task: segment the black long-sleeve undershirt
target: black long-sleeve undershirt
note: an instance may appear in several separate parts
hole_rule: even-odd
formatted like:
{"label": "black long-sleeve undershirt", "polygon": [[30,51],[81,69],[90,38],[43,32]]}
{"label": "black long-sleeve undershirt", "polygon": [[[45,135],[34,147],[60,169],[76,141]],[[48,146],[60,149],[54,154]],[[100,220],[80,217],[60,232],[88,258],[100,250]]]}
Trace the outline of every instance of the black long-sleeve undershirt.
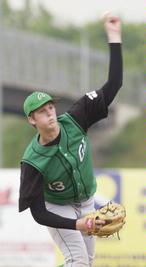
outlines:
{"label": "black long-sleeve undershirt", "polygon": [[101,119],[103,119],[103,114],[105,111],[105,118],[106,116],[107,108],[112,102],[121,86],[122,86],[123,74],[123,64],[122,59],[121,44],[117,43],[112,43],[114,44],[109,44],[110,52],[110,57],[109,69],[108,78],[107,82],[103,85],[101,89],[97,90],[96,91],[98,95],[97,100],[95,97],[94,101],[92,101],[86,96],[84,96],[80,99],[72,106],[68,112],[69,112],[72,117],[77,121],[79,125],[83,128],[85,132],[87,131],[89,127]]}
{"label": "black long-sleeve undershirt", "polygon": [[[123,66],[121,49],[121,45],[115,43],[110,45],[110,58],[113,60],[110,60],[109,72],[108,76],[108,80],[102,88],[106,105],[109,106],[113,100],[121,86],[122,86],[123,74]],[[110,93],[109,91],[110,89]]]}
{"label": "black long-sleeve undershirt", "polygon": [[[79,100],[72,106],[68,112],[78,123],[85,131],[94,123],[107,116],[107,106],[109,106],[117,93],[122,84],[122,64],[121,45],[117,43],[113,44],[110,44],[110,61],[108,79],[101,89],[97,90],[98,97],[92,101],[87,95],[83,97]],[[19,207],[19,211],[22,211],[30,206],[31,213],[34,219],[40,224],[52,227],[61,228],[76,229],[76,220],[72,219],[64,218],[51,212],[46,210],[43,193],[42,176],[36,169],[28,164],[23,162],[21,166],[21,183],[20,190]],[[58,135],[58,138],[48,145],[59,143],[60,138]]]}
{"label": "black long-sleeve undershirt", "polygon": [[44,202],[44,198],[42,192],[43,192],[42,190],[37,200],[35,198],[30,207],[31,213],[35,221],[42,225],[47,225],[51,226],[55,228],[61,228],[76,229],[76,219],[68,219],[58,215],[46,210],[45,204]]}

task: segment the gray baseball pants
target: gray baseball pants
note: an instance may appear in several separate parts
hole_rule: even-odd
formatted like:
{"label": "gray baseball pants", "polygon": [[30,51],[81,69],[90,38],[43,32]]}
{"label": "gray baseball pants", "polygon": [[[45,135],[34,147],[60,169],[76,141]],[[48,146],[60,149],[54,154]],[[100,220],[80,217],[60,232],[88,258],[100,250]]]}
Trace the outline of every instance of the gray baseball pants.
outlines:
{"label": "gray baseball pants", "polygon": [[[91,267],[93,266],[93,262],[95,251],[95,237],[91,236],[89,236],[80,231],[75,230],[63,229],[59,229],[48,227],[50,233],[53,239],[58,247],[61,251],[64,256],[65,262],[64,267]],[[78,219],[82,217],[83,217],[89,213],[94,211],[94,198],[92,197],[88,200],[80,203],[76,203],[71,205],[58,205],[46,202],[46,206],[47,210],[67,218]]]}

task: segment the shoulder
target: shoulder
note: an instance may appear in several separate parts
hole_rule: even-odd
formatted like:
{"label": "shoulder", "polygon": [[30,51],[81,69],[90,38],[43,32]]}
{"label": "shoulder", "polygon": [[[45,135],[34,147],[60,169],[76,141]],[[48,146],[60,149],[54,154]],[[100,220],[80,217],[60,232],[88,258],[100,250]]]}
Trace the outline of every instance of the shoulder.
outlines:
{"label": "shoulder", "polygon": [[67,112],[65,112],[65,113],[59,116],[58,117],[59,124],[60,123],[64,125],[67,124],[75,124],[76,123],[73,117]]}
{"label": "shoulder", "polygon": [[70,113],[67,112],[58,117],[58,121],[65,127],[67,126],[68,128],[70,125],[70,128],[71,126],[70,131],[72,127],[75,128],[76,128],[80,131],[85,134],[84,130],[82,128],[77,121]]}
{"label": "shoulder", "polygon": [[38,139],[37,138],[37,135],[35,135],[28,145],[27,145],[23,154],[22,159],[26,158],[30,156],[30,153],[32,153],[32,146],[34,142],[34,140]]}

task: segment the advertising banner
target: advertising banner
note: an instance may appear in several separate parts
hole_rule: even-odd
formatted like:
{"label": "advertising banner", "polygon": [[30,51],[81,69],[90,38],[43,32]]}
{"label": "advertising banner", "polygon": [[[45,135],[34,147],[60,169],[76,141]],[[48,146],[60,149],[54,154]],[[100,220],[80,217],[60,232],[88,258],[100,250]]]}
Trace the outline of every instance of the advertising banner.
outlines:
{"label": "advertising banner", "polygon": [[96,248],[96,255],[95,266],[102,267],[146,267],[146,171],[138,169],[126,169],[122,170],[96,170],[97,182],[97,189],[96,198],[97,206],[102,204],[102,202],[107,201],[114,200],[124,205],[126,209],[126,223],[120,233],[120,241],[116,235],[107,239],[102,239],[98,238]]}
{"label": "advertising banner", "polygon": [[54,245],[52,240],[48,232],[47,227],[39,225],[35,222],[30,214],[29,209],[21,213],[18,212],[18,203],[19,181],[19,177],[20,175],[19,170],[10,169],[8,170],[0,170],[0,267],[52,267],[56,266],[56,253]]}
{"label": "advertising banner", "polygon": [[[95,195],[95,207],[97,208],[112,200],[120,203],[124,205],[126,209],[126,223],[120,233],[120,239],[119,241],[117,234],[108,238],[97,238],[96,247],[96,254],[94,267],[146,267],[146,178],[146,171],[142,169],[136,169],[98,170],[100,169],[94,171],[97,178],[97,191]],[[0,170],[0,267],[54,267],[63,263],[63,256],[54,244],[46,227],[40,225],[35,222],[30,214],[29,209],[19,214],[18,209],[19,170],[11,169],[6,170]]]}

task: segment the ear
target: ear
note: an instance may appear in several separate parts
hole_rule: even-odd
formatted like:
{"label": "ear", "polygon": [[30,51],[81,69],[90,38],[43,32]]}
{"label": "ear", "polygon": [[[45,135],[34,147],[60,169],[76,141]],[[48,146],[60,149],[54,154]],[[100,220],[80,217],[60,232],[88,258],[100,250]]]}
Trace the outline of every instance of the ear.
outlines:
{"label": "ear", "polygon": [[30,124],[35,127],[36,123],[34,118],[32,116],[28,116],[28,120],[29,124]]}

